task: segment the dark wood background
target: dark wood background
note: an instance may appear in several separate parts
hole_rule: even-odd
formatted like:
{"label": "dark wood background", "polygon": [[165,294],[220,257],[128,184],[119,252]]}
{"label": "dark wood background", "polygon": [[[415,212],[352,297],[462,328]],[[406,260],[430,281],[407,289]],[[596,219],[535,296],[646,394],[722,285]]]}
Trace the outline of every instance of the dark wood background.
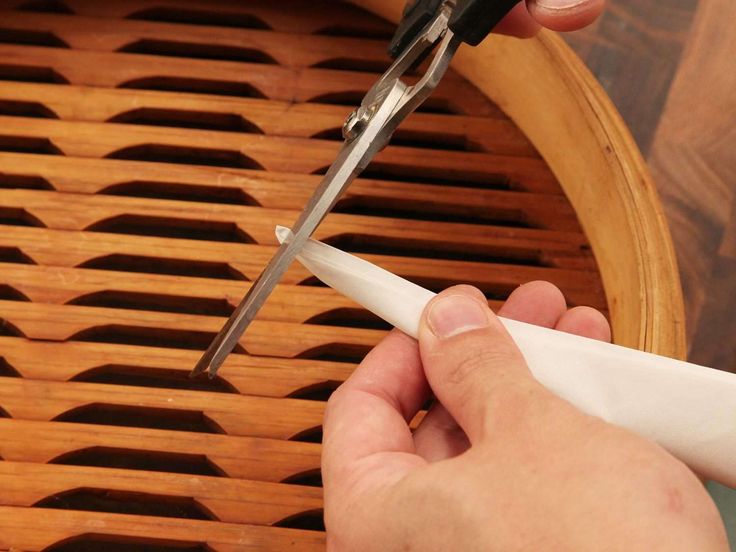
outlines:
{"label": "dark wood background", "polygon": [[668,217],[677,253],[685,295],[690,359],[694,362],[736,372],[736,34],[732,29],[736,16],[736,2],[732,0],[659,0],[655,3],[636,0],[609,0],[606,12],[592,27],[566,35],[567,40],[585,61],[606,89],[629,126],[650,166]]}

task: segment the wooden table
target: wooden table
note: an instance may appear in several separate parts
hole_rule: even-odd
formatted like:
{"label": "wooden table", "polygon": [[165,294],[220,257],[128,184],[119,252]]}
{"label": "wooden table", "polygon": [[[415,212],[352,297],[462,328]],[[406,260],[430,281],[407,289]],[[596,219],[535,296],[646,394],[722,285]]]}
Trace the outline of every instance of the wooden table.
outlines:
{"label": "wooden table", "polygon": [[[657,2],[643,2],[636,0],[609,0],[606,14],[591,28],[567,35],[568,41],[583,58],[611,96],[648,159],[667,214],[678,258],[685,300],[690,361],[734,372],[736,368],[736,183],[736,150],[733,146],[736,117],[736,37],[729,25],[736,19],[736,4],[731,0],[664,0]],[[710,486],[729,531],[732,548],[736,549],[736,492],[719,486]]]}
{"label": "wooden table", "polygon": [[605,14],[590,28],[567,35],[568,41],[589,66],[612,98],[648,159],[667,214],[678,257],[685,296],[691,361],[736,372],[736,194],[736,150],[733,146],[736,117],[736,36],[730,27],[736,16],[736,4],[731,0],[664,0],[657,2],[643,2],[636,0],[609,0]]}

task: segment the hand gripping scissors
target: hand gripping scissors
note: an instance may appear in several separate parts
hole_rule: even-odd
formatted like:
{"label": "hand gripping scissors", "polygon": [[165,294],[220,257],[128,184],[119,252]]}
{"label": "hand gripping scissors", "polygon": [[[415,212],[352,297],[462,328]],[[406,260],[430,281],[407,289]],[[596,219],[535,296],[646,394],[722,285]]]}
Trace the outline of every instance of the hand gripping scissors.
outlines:
{"label": "hand gripping scissors", "polygon": [[[519,0],[416,0],[405,9],[402,19],[389,47],[389,54],[396,59],[365,95],[360,106],[349,115],[343,127],[344,142],[335,159],[292,228],[291,239],[283,243],[195,366],[191,377],[206,372],[212,379],[305,243],[351,183],[368,165],[374,156],[386,146],[398,125],[429,97],[442,78],[459,46],[464,43],[474,46],[480,43],[500,20],[517,4]],[[437,50],[423,76],[413,85],[408,85],[401,78],[428,56],[439,42]]]}

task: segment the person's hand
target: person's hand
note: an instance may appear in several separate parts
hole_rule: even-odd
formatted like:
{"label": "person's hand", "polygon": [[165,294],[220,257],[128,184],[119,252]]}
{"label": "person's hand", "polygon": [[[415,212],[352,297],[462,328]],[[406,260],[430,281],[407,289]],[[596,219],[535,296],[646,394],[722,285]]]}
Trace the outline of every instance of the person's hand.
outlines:
{"label": "person's hand", "polygon": [[584,27],[591,23],[600,15],[605,5],[605,0],[527,0],[524,2],[520,2],[494,30],[494,32],[524,37],[533,36],[542,26],[557,31],[573,31]]}
{"label": "person's hand", "polygon": [[[547,390],[532,377],[518,349],[479,291],[464,285],[446,290],[428,304],[421,322],[419,343],[395,329],[370,353],[352,375],[330,398],[325,417],[322,463],[328,548],[329,552],[454,551],[547,551],[637,550],[697,551],[728,550],[724,527],[715,506],[694,473],[655,443],[582,413]],[[515,290],[499,313],[506,317],[599,339],[610,339],[609,327],[602,315],[589,307],[567,310],[561,293],[553,285],[537,281]],[[412,434],[410,422],[433,392],[438,400]]]}

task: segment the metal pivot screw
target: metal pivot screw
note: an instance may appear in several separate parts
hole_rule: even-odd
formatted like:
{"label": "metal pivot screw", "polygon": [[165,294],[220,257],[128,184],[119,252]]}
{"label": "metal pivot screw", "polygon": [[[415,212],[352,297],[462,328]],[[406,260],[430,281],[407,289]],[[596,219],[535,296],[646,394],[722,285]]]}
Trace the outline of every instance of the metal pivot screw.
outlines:
{"label": "metal pivot screw", "polygon": [[366,109],[365,107],[361,106],[353,111],[347,118],[343,126],[342,131],[343,138],[348,141],[351,141],[358,137],[364,130],[371,118],[373,110]]}

